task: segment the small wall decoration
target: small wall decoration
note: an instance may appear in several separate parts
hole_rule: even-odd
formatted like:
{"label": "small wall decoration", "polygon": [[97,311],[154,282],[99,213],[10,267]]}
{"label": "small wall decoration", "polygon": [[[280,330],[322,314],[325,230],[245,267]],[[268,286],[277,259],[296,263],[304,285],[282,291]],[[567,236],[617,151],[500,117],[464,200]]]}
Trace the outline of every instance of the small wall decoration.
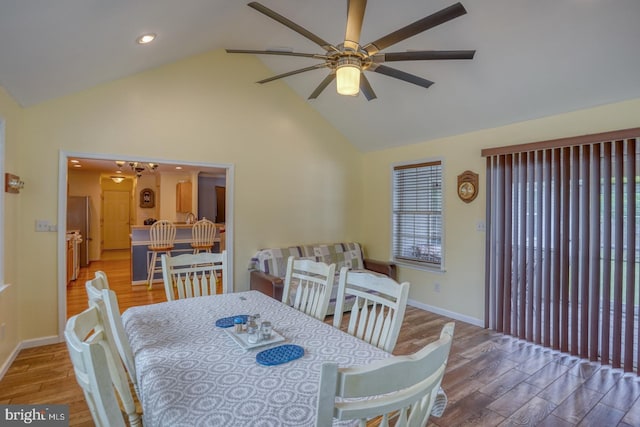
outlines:
{"label": "small wall decoration", "polygon": [[24,182],[20,178],[20,177],[9,173],[5,173],[5,192],[10,193],[19,193],[24,186]]}
{"label": "small wall decoration", "polygon": [[146,188],[140,191],[140,207],[143,208],[151,208],[155,207],[155,195],[153,190],[149,188]]}
{"label": "small wall decoration", "polygon": [[458,183],[457,188],[458,195],[463,202],[469,203],[474,200],[477,196],[478,192],[478,174],[468,170],[457,176]]}

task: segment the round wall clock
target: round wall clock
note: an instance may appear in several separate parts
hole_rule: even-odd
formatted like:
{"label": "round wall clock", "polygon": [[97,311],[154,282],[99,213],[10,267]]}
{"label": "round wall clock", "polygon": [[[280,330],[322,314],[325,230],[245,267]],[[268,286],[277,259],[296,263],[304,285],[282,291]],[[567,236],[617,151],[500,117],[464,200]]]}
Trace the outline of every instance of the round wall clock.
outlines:
{"label": "round wall clock", "polygon": [[458,178],[458,184],[457,189],[458,195],[463,202],[469,203],[474,200],[477,196],[478,192],[478,174],[471,171],[466,171],[456,177]]}

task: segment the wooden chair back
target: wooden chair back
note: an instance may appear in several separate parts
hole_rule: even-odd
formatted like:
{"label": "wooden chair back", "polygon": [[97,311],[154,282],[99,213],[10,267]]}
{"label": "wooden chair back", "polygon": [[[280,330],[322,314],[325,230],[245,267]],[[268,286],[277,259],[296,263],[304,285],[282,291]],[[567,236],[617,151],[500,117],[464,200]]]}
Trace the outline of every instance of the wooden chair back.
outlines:
{"label": "wooden chair back", "polygon": [[167,250],[172,248],[175,241],[176,229],[175,224],[167,220],[159,220],[152,225],[150,229],[150,239],[151,243],[148,247],[153,250]]}
{"label": "wooden chair back", "polygon": [[[306,259],[300,259],[290,256],[288,259],[283,291],[282,302],[318,319],[323,320],[326,316],[328,309],[334,279],[336,264],[329,265],[325,263]],[[290,295],[291,292],[295,292],[292,299]],[[291,299],[294,301],[290,304]]]}
{"label": "wooden chair back", "polygon": [[198,253],[201,251],[211,252],[212,248],[214,245],[217,232],[217,226],[212,222],[203,218],[195,223],[192,228],[192,241],[191,245],[194,249],[194,253]]}
{"label": "wooden chair back", "polygon": [[77,381],[82,388],[96,427],[127,426],[117,400],[121,402],[128,419],[128,424],[132,426],[142,426],[141,416],[136,412],[135,403],[130,391],[124,370],[108,341],[98,308],[93,305],[83,312],[68,319],[64,334]]}
{"label": "wooden chair back", "polygon": [[[403,320],[406,308],[410,286],[408,282],[399,283],[389,277],[366,272],[350,271],[347,267],[343,267],[340,273],[335,313],[342,313],[345,301],[348,297],[355,298],[350,314],[347,332],[388,352],[392,352],[395,347]],[[340,329],[343,316],[335,314],[333,326]]]}
{"label": "wooden chair back", "polygon": [[320,388],[316,426],[331,426],[334,420],[359,420],[361,427],[374,418],[382,426],[389,426],[389,420],[395,418],[395,426],[420,427],[426,426],[445,371],[453,337],[454,323],[450,322],[443,327],[440,338],[412,355],[393,357],[366,365],[339,369],[335,362],[324,363],[321,369]]}
{"label": "wooden chair back", "polygon": [[[231,291],[227,278],[227,254],[224,250],[222,253],[212,253],[204,252],[196,254],[186,254],[169,257],[165,255],[161,257],[163,277],[166,295],[168,301],[179,299],[223,293],[227,293]],[[221,279],[221,286],[217,285]]]}

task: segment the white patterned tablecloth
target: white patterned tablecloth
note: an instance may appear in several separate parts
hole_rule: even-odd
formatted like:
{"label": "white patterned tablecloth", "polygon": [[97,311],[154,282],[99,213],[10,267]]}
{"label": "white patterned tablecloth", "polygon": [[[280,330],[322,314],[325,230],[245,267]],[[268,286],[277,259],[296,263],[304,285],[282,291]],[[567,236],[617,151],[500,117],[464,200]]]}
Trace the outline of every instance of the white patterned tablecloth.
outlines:
{"label": "white patterned tablecloth", "polygon": [[[323,362],[333,361],[344,367],[363,364],[390,357],[388,353],[281,303],[257,291],[193,298],[130,308],[123,313],[123,322],[134,354],[146,427],[211,426],[221,427],[236,426],[314,426],[320,369]],[[261,320],[271,321],[275,330],[287,339],[284,343],[300,345],[306,351],[302,358],[278,366],[263,366],[256,362],[255,355],[267,347],[245,351],[220,328],[215,326],[216,319],[237,315],[261,314]]]}

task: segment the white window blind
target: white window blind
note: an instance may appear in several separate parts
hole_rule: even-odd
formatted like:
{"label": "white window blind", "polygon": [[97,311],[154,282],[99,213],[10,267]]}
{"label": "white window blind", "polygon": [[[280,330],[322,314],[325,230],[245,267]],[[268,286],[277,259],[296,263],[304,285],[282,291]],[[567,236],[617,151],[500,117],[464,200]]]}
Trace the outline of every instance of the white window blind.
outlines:
{"label": "white window blind", "polygon": [[432,161],[417,164],[403,165],[394,167],[393,174],[393,222],[392,229],[393,259],[398,262],[406,262],[434,268],[441,268],[442,261],[442,161]]}

